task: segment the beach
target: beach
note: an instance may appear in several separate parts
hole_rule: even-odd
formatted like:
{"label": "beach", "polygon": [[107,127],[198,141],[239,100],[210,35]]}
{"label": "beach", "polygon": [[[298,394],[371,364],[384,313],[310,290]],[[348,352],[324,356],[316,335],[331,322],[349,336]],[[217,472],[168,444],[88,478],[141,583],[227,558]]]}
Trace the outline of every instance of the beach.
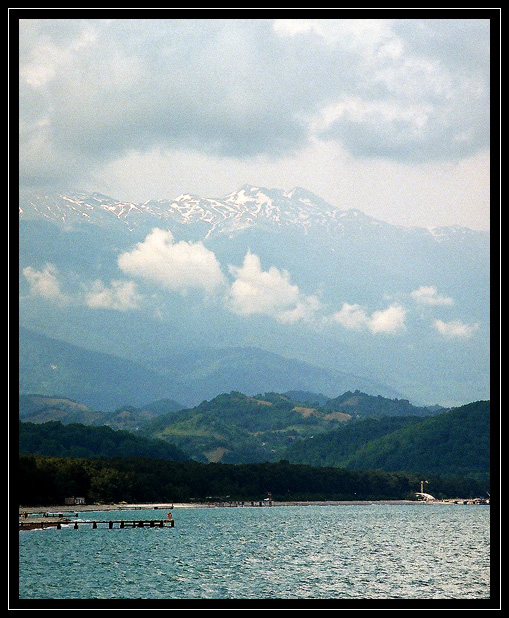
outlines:
{"label": "beach", "polygon": [[179,503],[175,502],[155,503],[132,503],[92,504],[66,505],[36,506],[19,506],[19,512],[20,518],[24,512],[31,516],[44,513],[49,516],[62,513],[73,514],[83,512],[92,512],[126,510],[137,510],[199,508],[225,507],[276,506],[344,505],[388,504],[413,504],[417,501],[407,500],[360,500],[338,501],[331,500],[315,501],[289,501],[263,500],[247,501],[201,502],[191,502]]}
{"label": "beach", "polygon": [[415,501],[405,500],[353,501],[271,501],[261,500],[259,501],[203,502],[169,503],[128,503],[77,505],[25,506],[19,506],[19,529],[28,530],[36,528],[55,526],[59,523],[67,523],[84,513],[95,512],[145,510],[161,510],[165,512],[171,510],[203,508],[266,508],[282,506],[332,506],[378,504],[392,504],[396,505],[415,504]]}

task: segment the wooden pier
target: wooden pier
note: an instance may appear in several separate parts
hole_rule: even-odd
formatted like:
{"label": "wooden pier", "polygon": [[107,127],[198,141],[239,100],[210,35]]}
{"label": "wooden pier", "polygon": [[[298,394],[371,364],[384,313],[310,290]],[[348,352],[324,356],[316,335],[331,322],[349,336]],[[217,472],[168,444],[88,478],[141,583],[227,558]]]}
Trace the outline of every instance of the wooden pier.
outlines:
{"label": "wooden pier", "polygon": [[19,530],[29,529],[44,528],[53,527],[51,528],[61,529],[63,525],[76,529],[80,526],[90,526],[94,529],[107,526],[108,529],[113,529],[116,523],[118,528],[122,529],[127,528],[141,528],[148,527],[153,528],[174,527],[175,523],[173,520],[156,519],[158,520],[93,520],[71,521],[67,520],[45,521],[19,521]]}

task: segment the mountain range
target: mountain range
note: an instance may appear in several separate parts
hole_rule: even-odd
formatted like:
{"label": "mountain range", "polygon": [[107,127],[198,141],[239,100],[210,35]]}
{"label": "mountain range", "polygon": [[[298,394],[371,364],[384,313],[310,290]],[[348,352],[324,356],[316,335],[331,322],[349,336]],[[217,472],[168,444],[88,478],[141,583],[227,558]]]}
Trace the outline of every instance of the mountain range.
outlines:
{"label": "mountain range", "polygon": [[119,409],[112,413],[99,413],[71,400],[37,396],[21,396],[19,409],[20,453],[66,457],[146,457],[175,460],[187,459],[207,463],[254,463],[286,460],[291,463],[368,470],[490,478],[490,401],[478,401],[453,409],[419,408],[404,400],[375,397],[355,390],[327,400],[314,393],[266,393],[251,397],[238,392],[225,393],[189,409],[176,409],[174,402],[160,401],[137,408],[131,406]]}
{"label": "mountain range", "polygon": [[265,391],[284,392],[294,389],[309,391],[310,387],[335,396],[348,390],[361,389],[369,394],[390,397],[402,397],[400,393],[381,383],[344,372],[325,369],[294,359],[289,359],[273,353],[254,348],[214,348],[183,352],[157,360],[154,368],[110,354],[92,351],[48,337],[20,326],[19,333],[19,387],[21,393],[65,397],[77,401],[98,411],[111,411],[125,405],[139,405],[164,398],[172,400],[180,407],[193,406],[219,393],[235,390],[252,394]]}
{"label": "mountain range", "polygon": [[[96,193],[19,194],[19,244],[21,392],[65,395],[101,409],[163,398],[175,399],[187,407],[231,389],[252,394],[271,391],[310,390],[334,398],[344,391],[358,389],[374,394],[408,398],[416,404],[449,406],[489,398],[490,234],[459,227],[427,229],[390,225],[340,203],[335,207],[301,187],[288,191],[246,185],[222,198],[206,198],[184,194],[172,200],[150,200],[136,205]],[[49,361],[44,370],[40,358],[49,338],[62,347],[74,345],[74,360]],[[87,354],[104,355],[99,365]],[[80,354],[85,362],[72,366]],[[54,381],[61,370],[62,382]]]}
{"label": "mountain range", "polygon": [[[415,422],[442,413],[444,409],[417,407],[404,400],[369,395],[358,390],[353,392],[348,391],[335,398],[328,399],[318,394],[307,392],[267,393],[250,396],[235,391],[220,394],[191,408],[183,408],[172,400],[163,400],[139,406],[123,406],[111,412],[101,412],[67,398],[20,395],[19,410],[20,429],[26,429],[29,424],[30,435],[39,434],[46,447],[51,449],[51,432],[64,432],[67,447],[71,446],[76,425],[80,426],[80,442],[74,446],[83,449],[87,444],[87,426],[91,443],[95,434],[101,444],[110,434],[98,431],[99,427],[119,431],[132,442],[136,436],[144,438],[143,448],[147,448],[146,439],[159,440],[161,449],[168,446],[176,447],[191,459],[204,462],[247,463],[279,460],[293,443],[319,444],[319,437],[325,440],[341,427],[370,419],[384,420],[378,424],[383,434],[388,433],[409,422]],[[70,427],[65,433],[62,426]],[[371,431],[370,438],[376,434]]]}

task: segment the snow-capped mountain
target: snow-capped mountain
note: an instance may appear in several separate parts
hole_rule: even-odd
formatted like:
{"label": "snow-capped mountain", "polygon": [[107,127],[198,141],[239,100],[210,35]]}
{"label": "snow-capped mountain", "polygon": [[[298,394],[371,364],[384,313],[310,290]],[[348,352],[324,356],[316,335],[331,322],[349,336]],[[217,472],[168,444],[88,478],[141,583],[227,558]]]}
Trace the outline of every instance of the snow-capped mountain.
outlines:
{"label": "snow-capped mountain", "polygon": [[[21,194],[19,204],[20,250],[20,321],[23,326],[69,343],[150,365],[157,359],[192,349],[226,347],[254,347],[336,371],[347,372],[384,383],[418,403],[451,405],[489,397],[489,234],[458,227],[428,229],[391,225],[341,203],[333,205],[301,187],[288,191],[246,185],[222,197],[212,198],[183,194],[173,199],[128,203],[97,193]],[[181,280],[192,277],[206,264],[222,287],[221,295],[203,301],[195,288],[185,288]],[[119,256],[145,259],[130,270],[120,268]],[[397,336],[390,333],[384,320],[401,318]],[[153,232],[157,227],[165,241],[156,246]],[[210,292],[213,288],[202,278],[199,284]],[[253,293],[258,306],[254,306],[248,295]],[[307,384],[306,389],[317,392],[314,384]],[[246,264],[247,254],[256,256]]]}
{"label": "snow-capped mountain", "polygon": [[187,194],[182,194],[171,200],[150,200],[140,203],[125,202],[97,193],[74,192],[65,194],[33,195],[20,195],[19,218],[25,220],[41,219],[67,226],[82,223],[110,226],[119,222],[123,223],[131,230],[138,228],[147,229],[152,226],[179,224],[186,226],[201,224],[206,230],[205,237],[244,230],[258,224],[269,224],[273,226],[292,227],[304,232],[315,231],[342,235],[355,232],[362,228],[380,229],[386,231],[397,229],[402,233],[413,232],[432,237],[440,241],[465,235],[486,238],[486,234],[472,231],[458,226],[432,229],[412,228],[391,225],[367,215],[357,209],[340,209],[307,190],[297,187],[290,191],[246,185],[222,198],[210,198]]}
{"label": "snow-capped mountain", "polygon": [[316,224],[339,229],[351,218],[359,217],[373,224],[382,224],[356,210],[341,211],[305,189],[296,188],[289,192],[278,189],[269,189],[247,185],[221,198],[206,198],[184,193],[171,200],[151,200],[138,204],[120,201],[98,193],[89,194],[82,192],[54,195],[23,196],[19,208],[20,219],[40,218],[70,224],[78,222],[103,223],[114,217],[131,228],[140,225],[177,222],[186,225],[202,222],[208,224],[211,234],[214,230],[227,231],[246,228],[258,221],[266,221],[274,224],[298,226],[305,231]]}

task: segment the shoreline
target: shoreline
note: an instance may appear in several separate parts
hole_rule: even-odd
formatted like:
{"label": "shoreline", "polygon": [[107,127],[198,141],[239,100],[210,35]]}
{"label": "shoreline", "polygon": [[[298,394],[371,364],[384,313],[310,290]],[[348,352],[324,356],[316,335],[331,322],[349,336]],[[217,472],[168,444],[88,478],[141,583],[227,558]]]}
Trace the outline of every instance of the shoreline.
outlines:
{"label": "shoreline", "polygon": [[269,504],[266,500],[249,501],[218,502],[184,502],[162,503],[128,503],[61,505],[35,506],[19,506],[19,517],[24,513],[32,516],[38,514],[53,517],[59,514],[70,513],[112,511],[133,510],[183,509],[204,508],[253,508],[287,506],[329,506],[383,504],[417,504],[421,501],[409,500],[355,500],[337,501],[333,500],[313,501],[280,501],[272,500]]}
{"label": "shoreline", "polygon": [[410,505],[421,504],[425,505],[436,504],[477,504],[470,500],[436,500],[432,501],[410,500],[356,500],[336,501],[332,500],[314,501],[273,501],[215,502],[157,503],[124,503],[80,505],[62,505],[19,507],[19,530],[30,530],[51,527],[64,523],[70,523],[81,514],[96,512],[144,510],[178,510],[202,508],[258,508],[323,506],[376,505]]}
{"label": "shoreline", "polygon": [[273,501],[269,502],[263,500],[259,501],[208,502],[164,503],[125,503],[78,505],[58,505],[25,507],[20,505],[18,518],[19,522],[19,531],[46,528],[73,522],[81,514],[96,512],[144,510],[177,510],[203,508],[264,508],[319,505],[325,506],[384,504],[414,504],[416,501],[404,500],[357,501]]}
{"label": "shoreline", "polygon": [[470,498],[457,498],[453,499],[413,500],[403,499],[369,500],[309,500],[283,501],[263,499],[259,500],[200,502],[166,502],[144,503],[131,503],[91,504],[19,506],[19,517],[24,513],[32,516],[38,514],[53,517],[59,514],[69,513],[134,510],[183,509],[206,508],[261,508],[287,506],[331,506],[354,505],[401,505],[430,504],[489,504],[489,501],[482,501]]}

